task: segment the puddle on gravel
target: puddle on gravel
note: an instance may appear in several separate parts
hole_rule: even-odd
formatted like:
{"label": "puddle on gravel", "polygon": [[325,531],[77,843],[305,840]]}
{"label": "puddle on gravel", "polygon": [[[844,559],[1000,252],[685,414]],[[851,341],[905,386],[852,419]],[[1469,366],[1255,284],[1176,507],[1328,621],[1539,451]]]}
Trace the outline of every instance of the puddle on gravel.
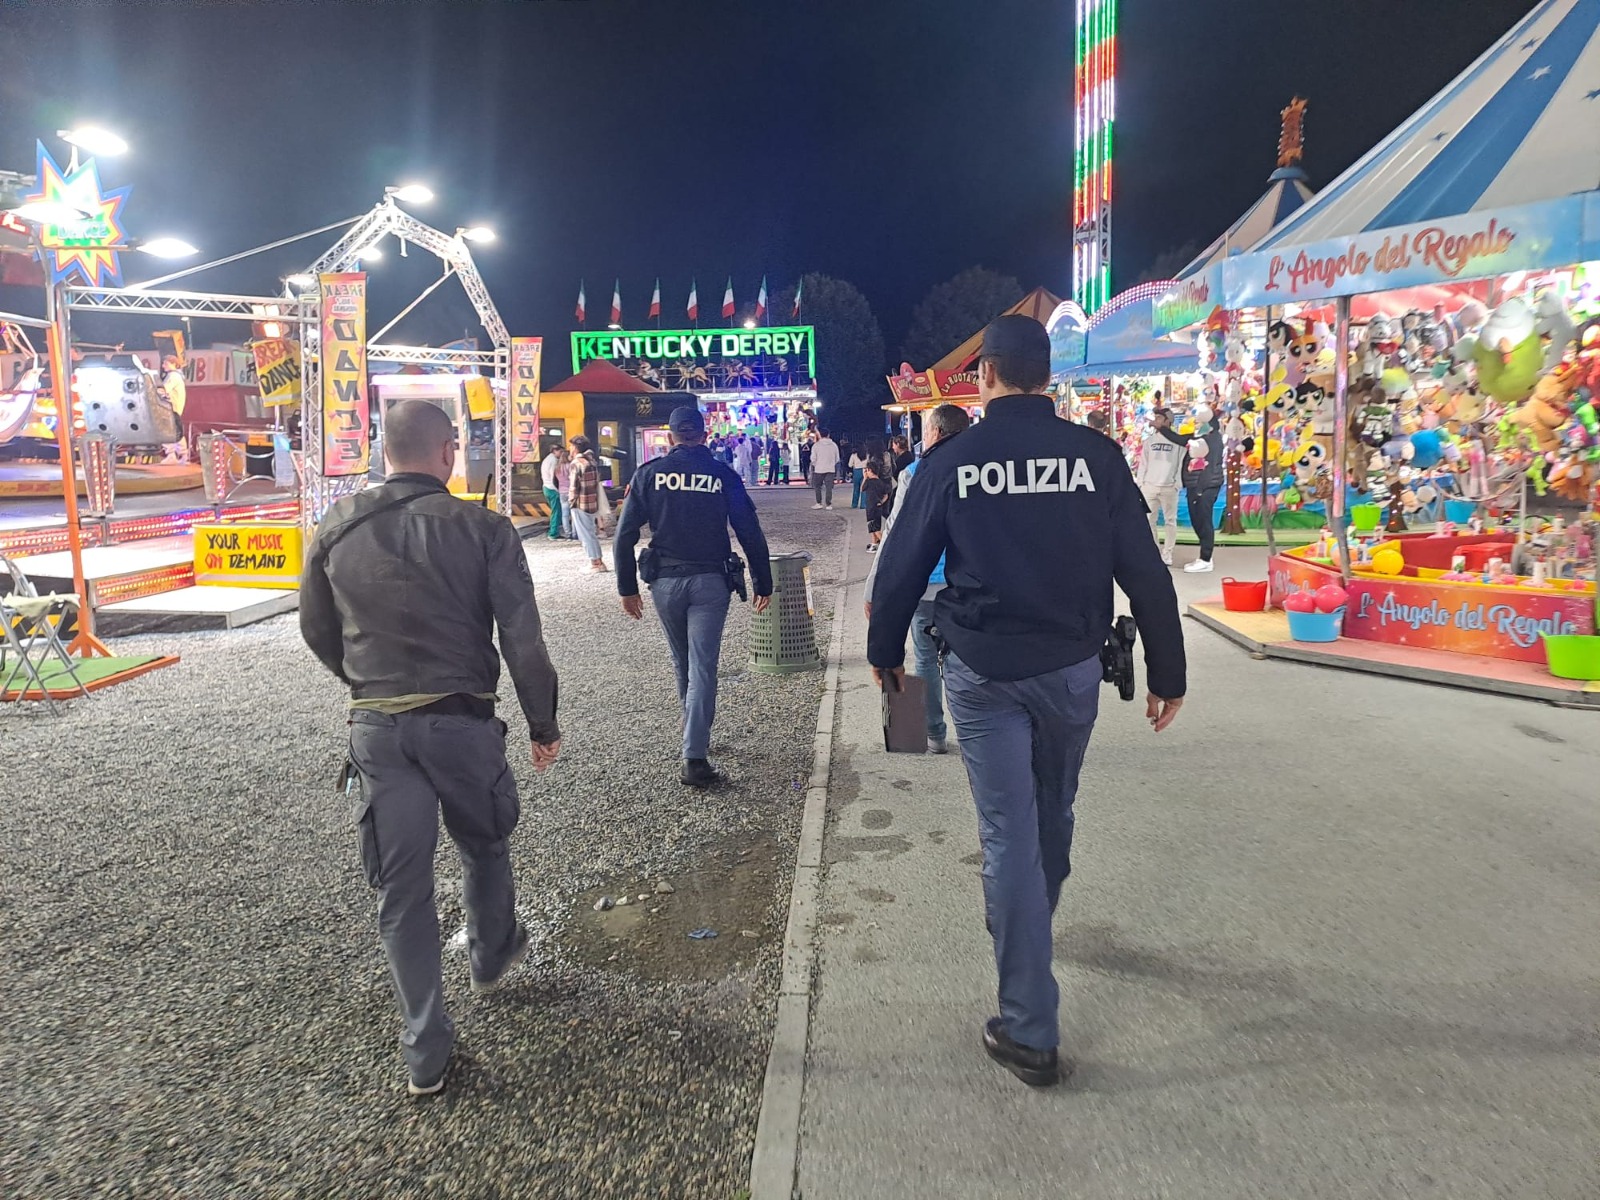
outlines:
{"label": "puddle on gravel", "polygon": [[[657,878],[616,882],[578,897],[579,912],[557,938],[563,950],[581,962],[610,970],[626,971],[646,979],[662,981],[706,981],[724,978],[733,968],[754,964],[763,949],[782,939],[783,929],[773,916],[779,862],[788,851],[768,836],[733,847],[697,870],[667,877],[674,891],[663,896],[655,893]],[[602,895],[617,899],[628,893],[630,904],[596,912],[592,906]],[[717,931],[716,938],[693,939],[688,934],[705,928]]]}

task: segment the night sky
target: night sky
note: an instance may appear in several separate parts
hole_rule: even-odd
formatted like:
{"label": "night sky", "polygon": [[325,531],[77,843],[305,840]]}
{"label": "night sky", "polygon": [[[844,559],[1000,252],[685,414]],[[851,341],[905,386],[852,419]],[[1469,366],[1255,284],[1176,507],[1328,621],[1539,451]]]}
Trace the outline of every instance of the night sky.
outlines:
{"label": "night sky", "polygon": [[[767,274],[773,292],[813,269],[851,280],[869,297],[895,357],[913,307],[931,285],[978,263],[1065,294],[1069,286],[1073,4],[1038,0],[538,0],[522,3],[12,3],[0,10],[0,168],[32,171],[34,137],[92,118],[125,135],[134,153],[103,165],[107,184],[135,186],[127,214],[135,235],[180,234],[214,258],[364,211],[388,184],[419,178],[440,194],[416,216],[445,229],[486,221],[502,236],[478,261],[511,332],[554,338],[560,366],[580,276],[601,324],[619,274],[628,324],[641,327],[653,280],[661,275],[668,326],[680,322],[691,274],[712,324],[730,272],[742,306]],[[1279,111],[1295,92],[1309,97],[1306,169],[1321,188],[1475,58],[1531,7],[1531,0],[1407,0],[1403,3],[1298,5],[1247,0],[1122,0],[1119,48],[1114,250],[1116,286],[1131,284],[1161,252],[1213,238],[1259,195],[1274,164]],[[300,249],[198,276],[194,286],[267,293],[329,243],[318,238]],[[373,268],[374,308],[395,310],[437,270],[425,256],[401,263],[392,253]],[[471,313],[452,284],[404,332],[429,340],[458,336]],[[145,259],[129,278],[158,273]]]}

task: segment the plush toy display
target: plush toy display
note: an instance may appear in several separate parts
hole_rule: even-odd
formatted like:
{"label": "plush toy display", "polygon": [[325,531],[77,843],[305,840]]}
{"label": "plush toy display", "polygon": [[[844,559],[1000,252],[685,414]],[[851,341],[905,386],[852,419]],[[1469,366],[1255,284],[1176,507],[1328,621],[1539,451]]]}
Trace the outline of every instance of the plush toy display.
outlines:
{"label": "plush toy display", "polygon": [[1516,404],[1531,395],[1546,363],[1534,313],[1526,301],[1519,297],[1512,297],[1500,305],[1483,326],[1474,349],[1474,359],[1477,367],[1479,390],[1505,405]]}

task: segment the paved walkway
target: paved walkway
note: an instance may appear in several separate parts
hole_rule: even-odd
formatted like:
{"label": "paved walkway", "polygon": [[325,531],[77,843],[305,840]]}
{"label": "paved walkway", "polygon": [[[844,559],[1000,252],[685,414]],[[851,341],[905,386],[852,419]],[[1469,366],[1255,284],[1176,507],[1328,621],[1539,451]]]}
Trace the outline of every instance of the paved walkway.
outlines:
{"label": "paved walkway", "polygon": [[[1589,1198],[1600,1196],[1600,954],[1600,716],[1250,657],[1188,621],[1193,698],[1173,729],[1157,738],[1108,688],[1080,794],[1074,873],[1055,924],[1065,1046],[1080,1064],[1069,1087],[1037,1094],[986,1060],[978,1037],[994,1006],[994,967],[983,923],[974,814],[960,760],[883,754],[876,696],[865,670],[860,587],[867,556],[853,546],[841,707],[835,743],[818,974],[805,1091],[798,1184],[804,1200],[1054,1197],[1297,1200],[1302,1197]],[[1231,573],[1260,577],[1261,551],[1222,552]],[[1178,578],[1185,601],[1216,592],[1219,574]]]}

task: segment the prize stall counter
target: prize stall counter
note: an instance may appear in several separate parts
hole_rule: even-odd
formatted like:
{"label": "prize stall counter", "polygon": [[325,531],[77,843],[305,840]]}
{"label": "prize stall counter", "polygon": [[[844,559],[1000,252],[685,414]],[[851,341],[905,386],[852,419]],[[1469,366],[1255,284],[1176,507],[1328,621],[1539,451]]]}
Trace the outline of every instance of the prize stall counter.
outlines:
{"label": "prize stall counter", "polygon": [[[1544,637],[1591,636],[1596,633],[1596,583],[1592,576],[1558,574],[1572,568],[1557,557],[1554,568],[1546,561],[1531,575],[1512,575],[1510,565],[1518,549],[1513,535],[1502,533],[1448,535],[1421,533],[1388,537],[1359,547],[1353,558],[1342,636],[1382,643],[1545,664]],[[1336,544],[1327,539],[1274,556],[1270,563],[1269,604],[1281,608],[1290,595],[1340,583]]]}

